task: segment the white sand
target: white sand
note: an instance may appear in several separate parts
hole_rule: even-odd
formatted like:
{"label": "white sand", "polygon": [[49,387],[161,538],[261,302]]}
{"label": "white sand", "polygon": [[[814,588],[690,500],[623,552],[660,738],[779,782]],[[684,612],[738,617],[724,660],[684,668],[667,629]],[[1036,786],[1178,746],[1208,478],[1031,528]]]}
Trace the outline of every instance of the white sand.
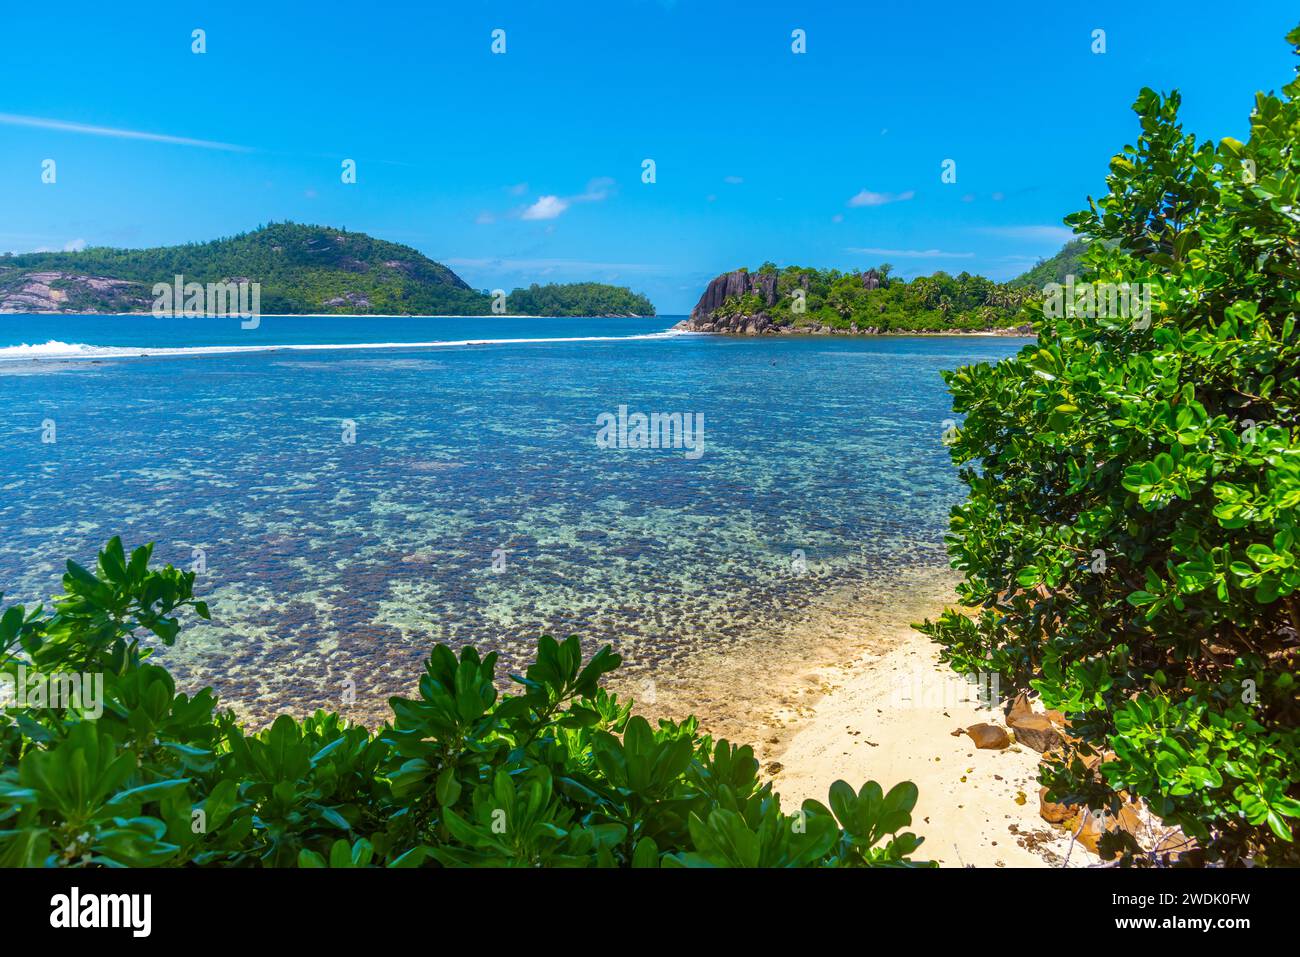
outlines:
{"label": "white sand", "polygon": [[1069,848],[1069,867],[1095,864],[1097,859],[1039,816],[1038,753],[1020,744],[1001,751],[976,749],[970,737],[951,732],[981,722],[1006,727],[1001,708],[978,708],[973,688],[938,660],[938,647],[909,623],[936,616],[954,600],[955,572],[924,568],[897,572],[887,580],[833,590],[789,621],[774,621],[747,642],[693,655],[683,668],[656,675],[655,694],[647,697],[645,684],[616,677],[610,685],[637,698],[636,711],[652,718],[698,715],[702,732],[753,745],[764,776],[771,779],[787,814],[809,797],[826,804],[829,785],[842,778],[856,790],[872,778],[887,789],[906,779],[916,783],[920,794],[910,830],[927,839],[914,857],[939,861],[943,866],[1012,867],[1060,866]]}
{"label": "white sand", "polygon": [[[872,778],[886,789],[903,780],[915,782],[920,792],[911,830],[926,839],[914,858],[938,860],[943,866],[1060,867],[1070,844],[1068,835],[1044,822],[1039,815],[1038,753],[1019,744],[1003,750],[977,750],[968,735],[952,736],[953,731],[982,721],[1005,727],[1001,710],[978,708],[973,689],[938,661],[937,647],[917,631],[900,625],[893,649],[878,655],[867,655],[831,679],[832,688],[799,724],[777,761],[783,768],[773,776],[787,812],[809,797],[825,802],[828,785],[841,777],[856,789]],[[1077,843],[1069,853],[1069,866],[1082,866],[1097,861]]]}

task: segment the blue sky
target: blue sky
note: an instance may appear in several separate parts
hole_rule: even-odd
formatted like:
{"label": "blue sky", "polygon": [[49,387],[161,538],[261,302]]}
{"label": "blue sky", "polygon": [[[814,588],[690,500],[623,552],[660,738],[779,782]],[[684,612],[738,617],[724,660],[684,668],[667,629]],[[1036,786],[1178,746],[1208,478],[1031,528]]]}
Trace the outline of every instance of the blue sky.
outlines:
{"label": "blue sky", "polygon": [[[1281,88],[1295,67],[1283,36],[1300,18],[1294,3],[833,3],[610,0],[603,2],[425,3],[253,3],[11,4],[5,9],[5,55],[0,60],[0,250],[154,245],[211,239],[283,220],[343,226],[414,246],[482,289],[583,278],[617,282],[647,293],[663,313],[687,312],[713,274],[766,261],[853,269],[889,260],[905,275],[965,269],[1007,279],[1057,249],[1066,236],[1059,219],[1102,189],[1108,158],[1137,134],[1130,105],[1141,86],[1183,90],[1185,127],[1204,136],[1245,135],[1254,90]],[[357,183],[341,183],[341,162],[357,162]],[[943,160],[956,160],[957,183],[941,183]],[[53,158],[58,182],[41,183],[41,162]],[[190,52],[195,28],[206,30],[207,53]],[[490,52],[496,28],[506,30],[506,54]],[[1106,30],[1106,53],[1091,53],[1094,29]],[[794,29],[806,31],[806,54],[791,52]],[[656,161],[656,183],[641,182],[645,158]]]}

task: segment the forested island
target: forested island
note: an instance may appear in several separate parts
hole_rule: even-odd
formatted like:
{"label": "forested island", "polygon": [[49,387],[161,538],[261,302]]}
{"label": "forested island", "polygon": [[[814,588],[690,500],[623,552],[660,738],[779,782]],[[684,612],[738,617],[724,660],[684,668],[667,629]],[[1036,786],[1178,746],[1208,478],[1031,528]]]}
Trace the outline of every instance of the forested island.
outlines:
{"label": "forested island", "polygon": [[[150,311],[154,301],[153,287],[182,275],[186,282],[212,283],[245,281],[261,283],[260,310],[266,314],[486,315],[498,312],[491,291],[473,289],[451,269],[406,246],[331,227],[279,222],[233,237],[202,243],[140,249],[98,247],[76,252],[43,252],[0,256],[0,313],[125,313]],[[516,314],[563,316],[655,315],[650,300],[623,287],[587,282],[519,288],[505,298],[505,311]]]}
{"label": "forested island", "polygon": [[535,316],[655,316],[655,308],[648,298],[626,288],[591,282],[577,283],[540,285],[535,283],[526,288],[515,289],[506,299],[508,313]]}
{"label": "forested island", "polygon": [[1050,282],[1063,282],[1067,274],[1080,274],[1084,242],[1076,240],[1016,279],[1003,284],[965,271],[955,276],[942,271],[908,280],[895,276],[888,262],[860,273],[791,266],[780,268],[768,261],[753,273],[743,268],[712,279],[690,316],[679,328],[691,331],[748,334],[837,332],[855,334],[873,334],[893,332],[993,331],[1026,332],[1018,312]]}

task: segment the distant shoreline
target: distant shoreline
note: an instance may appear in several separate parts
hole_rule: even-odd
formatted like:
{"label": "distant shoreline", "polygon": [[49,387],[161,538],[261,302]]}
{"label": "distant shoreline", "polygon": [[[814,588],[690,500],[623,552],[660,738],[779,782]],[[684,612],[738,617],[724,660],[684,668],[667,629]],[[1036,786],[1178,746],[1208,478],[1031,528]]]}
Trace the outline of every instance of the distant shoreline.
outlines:
{"label": "distant shoreline", "polygon": [[[804,331],[785,326],[778,332],[758,334],[701,331],[679,328],[682,322],[666,329],[677,334],[696,336],[716,336],[741,339],[845,337],[852,338],[970,337],[1036,338],[1015,327],[986,330],[895,330],[880,332],[838,330],[824,331]],[[632,315],[554,316],[519,314],[464,315],[456,314],[380,314],[374,313],[354,314],[332,313],[264,313],[258,318],[438,319],[670,319],[685,318],[685,314],[675,314],[647,316]],[[0,321],[9,316],[25,316],[91,318],[154,318],[180,320],[229,319],[242,318],[237,316],[200,316],[154,317],[151,312],[106,313],[96,312],[0,312]]]}

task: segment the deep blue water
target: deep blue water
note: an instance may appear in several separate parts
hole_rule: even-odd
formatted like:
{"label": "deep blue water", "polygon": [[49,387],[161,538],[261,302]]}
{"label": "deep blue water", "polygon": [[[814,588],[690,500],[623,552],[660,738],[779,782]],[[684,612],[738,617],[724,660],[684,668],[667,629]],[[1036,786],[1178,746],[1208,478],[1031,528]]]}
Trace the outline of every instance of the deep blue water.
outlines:
{"label": "deep blue water", "polygon": [[[951,410],[939,370],[1009,355],[1023,339],[955,337],[879,338],[657,336],[677,320],[264,317],[258,331],[224,320],[0,316],[0,587],[8,603],[37,601],[57,591],[65,557],[91,562],[99,544],[118,533],[128,546],[153,540],[156,560],[188,567],[202,551],[199,591],[212,599],[215,623],[189,629],[166,659],[184,678],[209,682],[249,711],[284,706],[298,711],[334,703],[345,679],[369,696],[405,691],[432,641],[479,642],[514,663],[541,631],[615,643],[633,671],[684,662],[693,652],[742,640],[759,623],[796,612],[831,584],[887,581],[905,567],[942,566],[947,510],[962,496],[941,437]],[[680,449],[601,449],[596,445],[597,417],[624,405],[632,412],[703,413],[703,455],[692,460]],[[177,354],[190,348],[330,344],[342,348]],[[377,345],[478,339],[553,340],[469,345]]]}

